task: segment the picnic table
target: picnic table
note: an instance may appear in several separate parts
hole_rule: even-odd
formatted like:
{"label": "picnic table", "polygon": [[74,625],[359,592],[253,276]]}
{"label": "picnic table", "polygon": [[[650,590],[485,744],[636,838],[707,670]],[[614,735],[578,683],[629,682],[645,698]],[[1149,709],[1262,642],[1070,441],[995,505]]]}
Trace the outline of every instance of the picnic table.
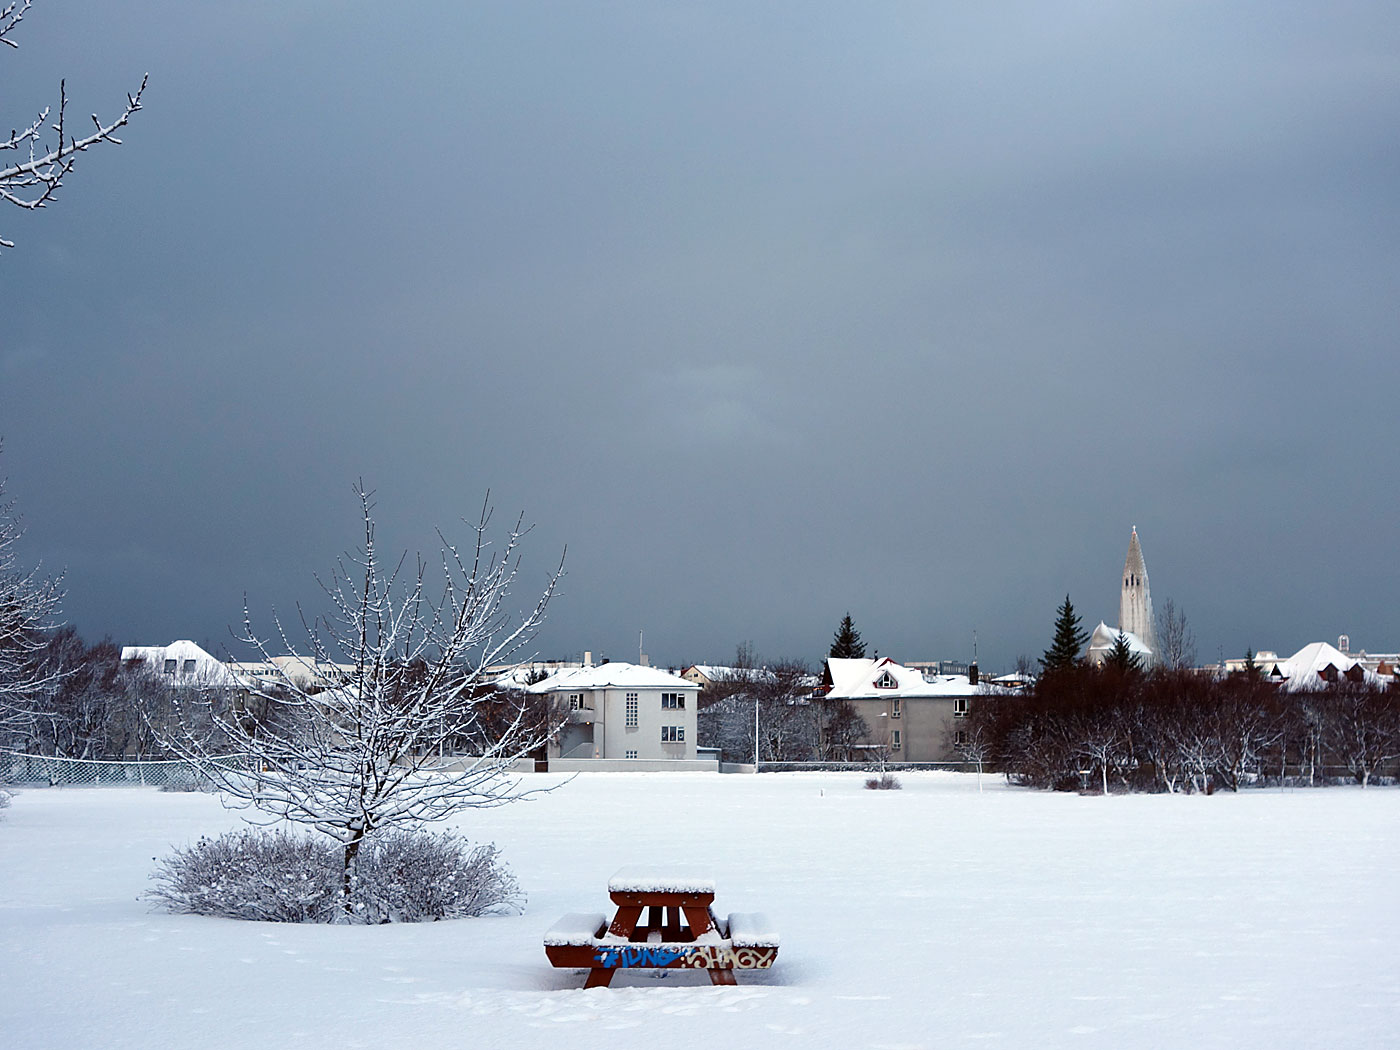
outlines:
{"label": "picnic table", "polygon": [[584,988],[608,987],[616,970],[635,968],[704,968],[715,985],[735,985],[734,969],[770,968],[777,956],[779,936],[763,914],[735,912],[719,920],[712,909],[716,889],[713,878],[700,874],[646,867],[620,869],[609,881],[609,894],[617,909],[610,923],[603,914],[575,913],[564,916],[547,931],[544,943],[547,956],[554,967],[589,969]]}

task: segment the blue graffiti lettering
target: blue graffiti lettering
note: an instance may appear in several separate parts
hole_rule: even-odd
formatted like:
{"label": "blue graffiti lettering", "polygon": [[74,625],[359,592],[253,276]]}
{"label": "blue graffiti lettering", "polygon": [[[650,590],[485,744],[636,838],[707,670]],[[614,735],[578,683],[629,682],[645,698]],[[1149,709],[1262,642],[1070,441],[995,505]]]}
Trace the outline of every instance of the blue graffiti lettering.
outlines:
{"label": "blue graffiti lettering", "polygon": [[597,950],[594,961],[597,966],[613,968],[667,967],[688,954],[688,949],[651,946],[630,946],[604,947]]}

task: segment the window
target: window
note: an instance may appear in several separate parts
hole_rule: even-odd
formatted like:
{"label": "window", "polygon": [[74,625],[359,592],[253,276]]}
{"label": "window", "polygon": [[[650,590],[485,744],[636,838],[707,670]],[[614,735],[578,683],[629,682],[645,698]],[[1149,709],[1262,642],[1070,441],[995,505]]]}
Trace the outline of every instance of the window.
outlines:
{"label": "window", "polygon": [[638,693],[626,693],[626,706],[625,727],[634,729],[638,727],[639,708]]}
{"label": "window", "polygon": [[584,710],[584,701],[583,694],[579,693],[569,694],[569,708],[571,711]]}
{"label": "window", "polygon": [[685,739],[683,726],[661,726],[661,743],[682,743]]}
{"label": "window", "polygon": [[893,750],[899,750],[902,744],[901,733],[899,730],[893,730],[891,738],[891,746]]}
{"label": "window", "polygon": [[968,698],[964,697],[959,697],[954,699],[954,717],[965,717],[968,713]]}
{"label": "window", "polygon": [[192,659],[186,659],[183,663],[182,674],[187,675],[191,675],[195,673],[196,665],[196,660]]}
{"label": "window", "polygon": [[894,677],[889,671],[885,671],[874,683],[875,688],[880,689],[890,689],[897,688],[897,683]]}
{"label": "window", "polygon": [[164,673],[173,675],[176,671],[177,665],[177,661],[174,659],[166,659],[164,662]]}
{"label": "window", "polygon": [[661,693],[661,705],[663,709],[672,710],[683,710],[685,707],[685,699],[683,694],[677,693]]}
{"label": "window", "polygon": [[637,759],[639,755],[638,751],[634,750],[626,750],[625,753],[625,759]]}
{"label": "window", "polygon": [[896,719],[901,717],[901,704],[900,699],[896,698],[892,702],[892,708],[891,717]]}
{"label": "window", "polygon": [[954,732],[954,742],[955,746],[960,747],[966,746],[969,741],[969,733],[964,730],[958,730]]}

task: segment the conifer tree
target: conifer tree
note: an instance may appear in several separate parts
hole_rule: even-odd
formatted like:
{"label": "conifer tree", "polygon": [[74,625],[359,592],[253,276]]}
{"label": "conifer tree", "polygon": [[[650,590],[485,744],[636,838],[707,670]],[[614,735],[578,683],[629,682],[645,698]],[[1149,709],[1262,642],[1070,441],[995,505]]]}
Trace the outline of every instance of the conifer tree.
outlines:
{"label": "conifer tree", "polygon": [[834,637],[829,654],[833,658],[863,658],[866,654],[865,645],[861,640],[859,632],[855,628],[849,612],[844,617]]}
{"label": "conifer tree", "polygon": [[1048,673],[1073,667],[1079,662],[1081,654],[1088,640],[1088,633],[1082,629],[1080,617],[1076,615],[1068,593],[1060,608],[1055,623],[1054,636],[1051,647],[1044,652],[1041,661],[1044,671]]}
{"label": "conifer tree", "polygon": [[1140,656],[1133,651],[1125,633],[1120,630],[1111,648],[1105,658],[1105,665],[1123,672],[1136,671],[1141,669],[1142,663]]}

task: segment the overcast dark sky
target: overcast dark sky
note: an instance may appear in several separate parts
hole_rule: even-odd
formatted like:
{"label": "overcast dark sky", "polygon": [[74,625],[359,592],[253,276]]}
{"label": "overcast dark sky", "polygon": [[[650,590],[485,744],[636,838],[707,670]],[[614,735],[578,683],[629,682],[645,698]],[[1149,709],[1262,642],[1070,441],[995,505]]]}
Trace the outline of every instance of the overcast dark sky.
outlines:
{"label": "overcast dark sky", "polygon": [[149,69],[147,101],[119,147],[88,155],[46,213],[0,210],[0,234],[18,242],[0,256],[0,465],[27,520],[26,557],[67,569],[66,615],[85,635],[132,643],[227,639],[246,592],[257,616],[317,596],[312,576],[357,539],[354,479],[377,488],[384,544],[427,551],[490,491],[500,514],[535,521],[522,575],[525,606],[567,542],[567,576],[538,650],[635,658],[639,628],[657,662],[724,661],[746,639],[764,656],[819,659],[847,609],[869,644],[898,659],[969,658],[975,628],[984,667],[1042,651],[1066,591],[1089,623],[1114,619],[1130,526],[1139,528],[1157,606],[1172,597],[1194,625],[1202,660],[1350,634],[1355,647],[1399,650],[1400,7],[1393,2],[1295,2],[626,3],[39,2],[0,61],[4,120],[20,125],[67,80],[73,115],[108,114]]}

